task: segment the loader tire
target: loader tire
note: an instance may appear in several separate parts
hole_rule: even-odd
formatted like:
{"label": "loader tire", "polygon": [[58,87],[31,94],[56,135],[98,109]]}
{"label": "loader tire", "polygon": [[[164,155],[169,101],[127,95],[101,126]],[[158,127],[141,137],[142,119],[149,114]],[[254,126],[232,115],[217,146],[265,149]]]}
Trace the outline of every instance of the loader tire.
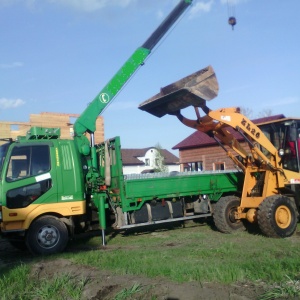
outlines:
{"label": "loader tire", "polygon": [[66,225],[59,218],[52,216],[43,216],[36,220],[30,227],[26,236],[26,244],[30,252],[34,254],[41,255],[45,255],[57,253],[62,252],[65,248],[68,242],[68,230]]}
{"label": "loader tire", "polygon": [[280,195],[274,195],[264,199],[262,203],[260,204],[257,215],[259,228],[263,234],[269,237],[282,238],[288,237],[292,235],[295,231],[297,226],[298,218],[298,212],[294,201],[287,197]]}
{"label": "loader tire", "polygon": [[240,220],[235,219],[234,214],[237,210],[237,208],[240,204],[240,200],[238,197],[232,196],[225,196],[227,197],[222,197],[216,204],[214,208],[213,217],[215,225],[219,231],[223,232],[224,233],[233,233],[234,231],[241,230],[245,230],[245,227],[242,221]]}

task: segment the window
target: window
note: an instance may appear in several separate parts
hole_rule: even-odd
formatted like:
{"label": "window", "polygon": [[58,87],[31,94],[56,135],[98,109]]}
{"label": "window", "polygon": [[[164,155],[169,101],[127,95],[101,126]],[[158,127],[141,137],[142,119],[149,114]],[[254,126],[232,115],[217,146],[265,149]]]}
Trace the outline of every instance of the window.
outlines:
{"label": "window", "polygon": [[184,167],[184,172],[186,172],[190,171],[190,166],[187,164],[185,164]]}
{"label": "window", "polygon": [[203,169],[203,161],[199,161],[197,162],[193,162],[185,165],[184,167],[184,171],[203,171],[204,167]]}
{"label": "window", "polygon": [[19,180],[28,177],[33,176],[47,172],[50,170],[50,153],[48,145],[40,145],[36,146],[24,146],[20,147],[16,146],[13,148],[9,163],[9,166],[7,172],[7,181]]}
{"label": "window", "polygon": [[203,162],[201,161],[197,162],[196,162],[192,164],[192,168],[194,168],[191,170],[196,171],[203,171]]}
{"label": "window", "polygon": [[213,164],[213,169],[217,171],[224,170],[225,170],[225,163],[223,162],[217,162]]}
{"label": "window", "polygon": [[150,166],[150,159],[146,158],[145,160],[145,164],[146,166]]}
{"label": "window", "polygon": [[9,143],[7,143],[0,146],[0,174],[2,171],[4,161],[9,145]]}
{"label": "window", "polygon": [[11,209],[18,208],[23,208],[29,205],[50,189],[52,182],[51,184],[51,179],[47,179],[42,181],[32,184],[13,189],[8,191],[6,197],[6,203],[7,207]]}

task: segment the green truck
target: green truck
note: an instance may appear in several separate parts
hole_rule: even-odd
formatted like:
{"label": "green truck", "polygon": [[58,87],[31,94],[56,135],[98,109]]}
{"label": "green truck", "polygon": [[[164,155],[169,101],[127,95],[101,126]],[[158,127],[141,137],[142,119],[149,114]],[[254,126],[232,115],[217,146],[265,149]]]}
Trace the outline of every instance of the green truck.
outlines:
{"label": "green truck", "polygon": [[153,48],[190,4],[193,0],[181,0],[166,18],[141,47],[139,47],[95,98],[77,120],[74,125],[74,140],[60,139],[60,128],[31,127],[26,136],[20,136],[14,141],[8,138],[1,141],[0,152],[0,222],[1,236],[18,248],[27,248],[34,254],[50,254],[63,251],[69,241],[74,235],[97,227],[101,229],[103,245],[105,243],[105,231],[108,225],[118,229],[149,225],[161,222],[179,221],[210,216],[212,212],[211,205],[222,197],[237,194],[243,174],[237,172],[192,174],[135,179],[123,175],[120,138],[109,139],[104,144],[96,145],[94,140],[95,122],[97,117],[120,90],[132,75],[145,60]]}
{"label": "green truck", "polygon": [[117,230],[149,225],[208,217],[212,216],[212,207],[220,198],[237,194],[243,183],[243,174],[236,171],[185,172],[173,175],[169,173],[158,173],[123,175],[123,169],[120,138],[117,137],[95,146],[98,168],[97,184],[89,179],[88,161],[79,153],[73,140],[63,140],[59,138],[59,129],[32,128],[25,137],[15,142],[9,142],[1,146],[0,158],[3,162],[1,172],[1,234],[14,246],[22,249],[26,245],[33,254],[45,254],[63,251],[70,238],[77,234],[93,229],[99,229],[99,223],[103,234],[108,225]]}

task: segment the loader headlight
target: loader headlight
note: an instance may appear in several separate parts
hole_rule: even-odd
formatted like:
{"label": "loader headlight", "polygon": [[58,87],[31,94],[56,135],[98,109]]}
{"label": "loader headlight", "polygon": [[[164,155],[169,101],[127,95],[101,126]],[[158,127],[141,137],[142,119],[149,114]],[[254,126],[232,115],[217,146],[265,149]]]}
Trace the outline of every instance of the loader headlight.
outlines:
{"label": "loader headlight", "polygon": [[279,149],[278,152],[279,156],[281,156],[281,158],[284,154],[284,149]]}

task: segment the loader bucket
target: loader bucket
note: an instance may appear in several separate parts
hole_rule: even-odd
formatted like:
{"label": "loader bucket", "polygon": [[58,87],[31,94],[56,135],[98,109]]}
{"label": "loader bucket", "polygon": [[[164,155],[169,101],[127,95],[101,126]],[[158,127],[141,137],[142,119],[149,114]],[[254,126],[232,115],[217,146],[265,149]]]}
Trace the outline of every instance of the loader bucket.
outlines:
{"label": "loader bucket", "polygon": [[162,88],[160,92],[139,105],[139,109],[146,111],[154,116],[161,117],[167,114],[173,114],[181,109],[191,106],[199,107],[205,105],[205,101],[211,100],[217,96],[218,92],[218,83],[213,68],[209,66],[180,80]]}

